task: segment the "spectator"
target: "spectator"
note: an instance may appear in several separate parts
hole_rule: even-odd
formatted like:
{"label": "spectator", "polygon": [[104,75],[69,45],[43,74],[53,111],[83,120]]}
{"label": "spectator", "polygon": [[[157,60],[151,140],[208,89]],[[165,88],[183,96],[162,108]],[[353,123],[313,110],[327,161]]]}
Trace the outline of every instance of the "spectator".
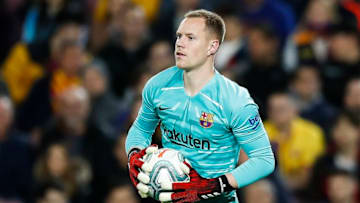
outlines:
{"label": "spectator", "polygon": [[14,107],[9,97],[2,95],[0,97],[0,181],[0,201],[8,201],[12,200],[23,201],[29,201],[31,193],[32,181],[31,171],[33,159],[33,154],[30,146],[26,138],[27,136],[13,128]]}
{"label": "spectator", "polygon": [[152,25],[152,32],[155,38],[164,39],[171,42],[175,42],[175,36],[176,30],[186,12],[199,8],[200,4],[200,0],[174,0],[170,1],[162,1],[162,3],[159,11],[158,16],[155,21]]}
{"label": "spectator", "polygon": [[167,41],[163,40],[158,40],[160,41],[155,41],[151,46],[149,52],[149,53],[146,64],[148,68],[151,73],[155,74],[161,71],[166,68],[174,65],[174,57],[172,45]]}
{"label": "spectator", "polygon": [[324,83],[324,94],[327,99],[332,103],[336,105],[341,106],[342,91],[344,92],[346,83],[349,79],[355,75],[360,75],[360,39],[356,30],[347,28],[342,26],[340,26],[334,30],[329,40],[329,59],[321,70],[322,75]]}
{"label": "spectator", "polygon": [[[246,70],[244,74],[240,76],[239,82],[249,90],[253,94],[252,96],[257,102],[257,103],[261,108],[267,110],[265,105],[268,97],[272,92],[277,91],[283,90],[286,86],[287,81],[287,76],[285,72],[279,63],[280,55],[279,41],[272,28],[268,25],[263,24],[252,28],[249,32],[248,46],[249,58],[249,62],[248,67],[244,67]],[[264,114],[265,111],[260,113]]]}
{"label": "spectator", "polygon": [[100,60],[95,59],[85,67],[82,80],[85,87],[89,94],[91,101],[91,107],[89,119],[90,119],[89,123],[96,126],[106,136],[114,139],[117,133],[118,128],[115,124],[116,118],[121,112],[121,105],[117,98],[110,92],[109,87],[109,76],[106,65]]}
{"label": "spectator", "polygon": [[130,86],[132,81],[137,77],[136,74],[146,57],[148,53],[149,44],[146,38],[147,34],[147,27],[143,11],[139,7],[133,6],[126,10],[124,18],[123,30],[122,34],[112,38],[108,41],[106,46],[100,51],[99,56],[107,64],[111,78],[110,79],[110,85],[111,89],[117,96],[122,97],[125,89]]}
{"label": "spectator", "polygon": [[34,83],[45,75],[48,71],[53,72],[60,64],[62,47],[65,41],[75,41],[80,43],[78,44],[84,44],[84,33],[79,25],[75,23],[66,23],[63,25],[59,26],[59,28],[51,38],[49,43],[50,49],[50,54],[48,48],[41,54],[37,53],[37,49],[44,47],[39,45],[21,42],[16,43],[11,50],[3,65],[2,75],[9,88],[11,96],[16,104],[19,105],[25,100]]}
{"label": "spectator", "polygon": [[64,43],[69,42],[75,42],[79,43],[80,46],[85,47],[85,46],[87,42],[87,34],[83,27],[79,24],[74,22],[67,22],[69,23],[65,23],[58,27],[58,28],[54,34],[51,38],[49,44],[49,53],[49,57],[45,63],[45,65],[47,72],[52,72],[56,70],[61,67],[62,54]]}
{"label": "spectator", "polygon": [[327,38],[330,33],[330,29],[332,25],[336,24],[336,8],[335,1],[319,0],[310,0],[306,9],[303,15],[303,19],[299,23],[293,37],[293,42],[295,44],[297,55],[296,62],[298,63],[293,65],[298,66],[301,64],[322,64],[326,62],[327,58],[327,49],[328,43]]}
{"label": "spectator", "polygon": [[70,200],[67,195],[63,186],[64,185],[62,185],[58,183],[49,183],[42,185],[38,190],[36,199],[36,203],[66,203],[70,202]]}
{"label": "spectator", "polygon": [[89,191],[89,185],[91,178],[91,173],[90,169],[88,165],[85,161],[80,158],[72,158],[68,153],[67,149],[64,144],[56,143],[51,145],[50,145],[45,153],[37,162],[35,166],[34,173],[35,178],[38,185],[43,185],[50,182],[56,182],[61,184],[64,188],[64,192],[72,201],[77,202],[87,202],[88,195]]}
{"label": "spectator", "polygon": [[272,182],[271,183],[268,179],[264,179],[256,182],[244,188],[245,203],[260,203],[258,202],[265,203],[276,203],[277,201],[276,194],[276,190]]}
{"label": "spectator", "polygon": [[358,181],[356,181],[355,177],[350,173],[343,171],[339,170],[341,171],[335,171],[328,175],[326,179],[326,191],[329,203],[345,203],[343,202],[354,203],[359,202],[359,200],[356,195],[359,190],[359,185]]}
{"label": "spectator", "polygon": [[24,23],[23,32],[23,41],[26,43],[33,43],[42,48],[46,50],[48,46],[48,42],[50,38],[54,33],[59,25],[71,20],[80,23],[84,22],[85,18],[84,13],[82,9],[82,2],[80,1],[58,0],[58,1],[41,0],[36,2],[32,5],[27,13]]}
{"label": "spectator", "polygon": [[309,189],[310,193],[315,199],[320,200],[326,200],[326,194],[324,190],[326,182],[326,178],[329,173],[333,170],[339,169],[355,175],[355,177],[360,181],[360,150],[359,146],[360,136],[359,132],[360,126],[360,121],[357,115],[352,114],[348,112],[344,112],[340,114],[332,130],[332,143],[331,147],[328,152],[317,161],[314,167],[312,180]]}
{"label": "spectator", "polygon": [[224,5],[224,7],[219,8],[219,13],[223,18],[226,25],[226,29],[225,38],[216,55],[216,68],[228,77],[235,80],[245,71],[246,71],[243,63],[247,62],[245,58],[247,57],[246,46],[244,37],[245,32],[243,23],[236,12],[236,9],[231,6],[233,5]]}
{"label": "spectator", "polygon": [[352,79],[351,79],[347,82],[344,99],[343,98],[344,108],[348,111],[353,112],[354,115],[360,115],[360,77],[356,77]]}
{"label": "spectator", "polygon": [[129,0],[97,0],[92,18],[90,34],[90,49],[92,53],[98,53],[104,46],[111,36],[117,35],[123,31],[124,17],[127,11],[129,4]]}
{"label": "spectator", "polygon": [[138,78],[135,86],[131,88],[127,88],[125,92],[125,95],[121,102],[122,102],[123,110],[116,122],[119,127],[120,132],[127,131],[130,126],[131,122],[134,121],[137,115],[138,109],[140,108],[141,104],[141,96],[143,88],[148,80],[150,79],[153,74],[149,72],[143,72]]}
{"label": "spectator", "polygon": [[285,3],[281,1],[265,0],[242,0],[237,2],[237,7],[240,12],[240,16],[243,18],[245,23],[250,26],[260,24],[267,24],[274,29],[275,33],[274,34],[278,38],[279,42],[279,47],[282,48],[287,38],[293,31],[295,27],[295,17],[293,12],[291,8]]}
{"label": "spectator", "polygon": [[111,146],[107,137],[94,125],[89,125],[88,120],[89,122],[90,100],[89,95],[83,87],[79,86],[67,90],[56,97],[53,104],[56,108],[54,119],[49,124],[45,130],[42,139],[41,149],[45,149],[53,143],[62,142],[66,145],[71,156],[78,156],[82,157],[89,162],[91,168],[93,173],[93,178],[91,184],[91,194],[89,202],[99,202],[104,198],[108,177],[111,171],[109,157],[111,157]]}
{"label": "spectator", "polygon": [[327,132],[330,126],[335,119],[336,113],[336,109],[326,101],[322,94],[321,89],[322,85],[320,75],[318,68],[311,66],[303,65],[298,68],[295,72],[290,86],[290,96],[294,101],[297,107],[300,116],[313,122],[321,126],[323,130]]}
{"label": "spectator", "polygon": [[309,180],[313,165],[316,160],[324,151],[325,147],[323,133],[320,127],[313,123],[299,117],[295,105],[287,94],[281,93],[276,93],[271,95],[268,102],[268,111],[269,118],[264,124],[268,134],[271,143],[278,158],[278,164],[280,172],[290,190],[300,193],[306,186]]}
{"label": "spectator", "polygon": [[140,202],[137,197],[134,191],[132,186],[129,182],[119,181],[117,181],[119,182],[110,188],[112,189],[110,189],[107,197],[105,203],[138,203]]}
{"label": "spectator", "polygon": [[37,128],[43,127],[50,118],[53,111],[53,106],[51,106],[51,100],[55,97],[71,87],[81,83],[80,73],[85,60],[84,51],[78,42],[74,41],[64,41],[61,46],[61,52],[60,67],[54,72],[46,75],[35,83],[30,92],[26,100],[19,109],[17,117],[17,124],[19,128],[28,131],[32,131]]}

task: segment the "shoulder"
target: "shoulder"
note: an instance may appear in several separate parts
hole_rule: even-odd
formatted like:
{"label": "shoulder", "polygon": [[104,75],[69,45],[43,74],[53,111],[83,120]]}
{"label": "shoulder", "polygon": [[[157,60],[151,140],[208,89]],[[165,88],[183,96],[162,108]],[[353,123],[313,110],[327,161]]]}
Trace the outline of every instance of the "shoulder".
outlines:
{"label": "shoulder", "polygon": [[222,94],[224,98],[223,99],[227,102],[226,106],[233,108],[245,107],[249,104],[255,104],[247,88],[244,87],[239,85],[235,82],[229,79],[222,75],[220,75],[219,78],[219,84]]}
{"label": "shoulder", "polygon": [[310,134],[318,134],[322,135],[323,133],[321,127],[314,123],[308,120],[302,119],[303,118],[298,118],[295,120],[296,124],[297,127],[303,129],[301,130],[305,130],[307,131],[312,133]]}
{"label": "shoulder", "polygon": [[145,90],[147,88],[153,88],[157,89],[159,88],[168,87],[180,81],[182,73],[182,70],[178,68],[175,66],[171,67],[170,67],[162,71],[151,77],[148,81],[145,86]]}

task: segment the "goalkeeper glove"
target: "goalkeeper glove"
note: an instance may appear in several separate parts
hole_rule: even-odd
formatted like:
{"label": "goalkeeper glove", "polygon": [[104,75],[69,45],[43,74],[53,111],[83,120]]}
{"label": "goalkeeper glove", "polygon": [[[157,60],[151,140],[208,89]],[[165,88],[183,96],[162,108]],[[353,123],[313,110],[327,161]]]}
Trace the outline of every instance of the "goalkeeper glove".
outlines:
{"label": "goalkeeper glove", "polygon": [[222,193],[231,191],[235,189],[229,183],[227,177],[223,175],[219,177],[210,179],[202,178],[186,161],[185,163],[190,169],[189,175],[191,180],[188,182],[163,183],[161,184],[163,190],[169,190],[173,192],[161,192],[159,196],[160,201],[164,202],[169,201],[178,203],[191,202],[196,202],[202,200],[207,199],[221,195]]}
{"label": "goalkeeper glove", "polygon": [[[135,148],[130,151],[128,155],[128,161],[129,159],[128,165],[130,178],[133,184],[138,190],[139,193],[142,198],[146,198],[148,196],[147,193],[147,188],[144,184],[148,184],[150,180],[149,176],[139,170],[143,167],[144,163],[145,162],[141,159],[143,158],[145,154],[155,153],[158,149],[158,146],[154,144],[142,150]],[[140,192],[143,191],[145,192]]]}

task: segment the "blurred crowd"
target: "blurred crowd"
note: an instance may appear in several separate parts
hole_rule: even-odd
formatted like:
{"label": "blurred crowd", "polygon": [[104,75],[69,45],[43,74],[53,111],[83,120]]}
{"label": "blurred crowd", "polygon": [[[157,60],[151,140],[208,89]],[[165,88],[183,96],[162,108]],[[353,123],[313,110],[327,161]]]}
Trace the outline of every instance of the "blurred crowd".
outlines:
{"label": "blurred crowd", "polygon": [[[268,177],[238,191],[241,202],[250,203],[285,203],[289,202],[352,203],[360,202],[360,0],[352,0],[27,0],[2,0],[0,4],[0,110],[0,203],[128,203],[153,202],[149,199],[140,200],[128,179],[127,162],[124,146],[127,130],[136,117],[141,104],[141,94],[143,86],[150,77],[162,70],[175,64],[173,52],[176,28],[187,11],[202,8],[217,12],[223,17],[227,27],[226,38],[216,56],[216,67],[221,73],[247,88],[258,105],[276,157],[277,165],[275,172]],[[158,129],[152,140],[161,145]],[[245,161],[247,157],[243,153],[239,162]]]}

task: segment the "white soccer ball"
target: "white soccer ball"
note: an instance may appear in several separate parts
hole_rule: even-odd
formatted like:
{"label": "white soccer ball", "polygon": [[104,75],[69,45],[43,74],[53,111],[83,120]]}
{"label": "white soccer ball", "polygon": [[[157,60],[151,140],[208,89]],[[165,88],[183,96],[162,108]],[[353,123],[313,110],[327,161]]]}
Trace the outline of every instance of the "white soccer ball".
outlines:
{"label": "white soccer ball", "polygon": [[184,160],[184,156],[178,151],[173,149],[166,148],[162,148],[153,153],[147,154],[143,157],[144,163],[142,168],[144,173],[149,176],[150,180],[147,185],[149,189],[148,195],[157,200],[159,200],[159,194],[162,190],[160,185],[163,183],[169,184],[175,182],[188,182],[190,179],[186,171],[186,165],[183,164]]}

